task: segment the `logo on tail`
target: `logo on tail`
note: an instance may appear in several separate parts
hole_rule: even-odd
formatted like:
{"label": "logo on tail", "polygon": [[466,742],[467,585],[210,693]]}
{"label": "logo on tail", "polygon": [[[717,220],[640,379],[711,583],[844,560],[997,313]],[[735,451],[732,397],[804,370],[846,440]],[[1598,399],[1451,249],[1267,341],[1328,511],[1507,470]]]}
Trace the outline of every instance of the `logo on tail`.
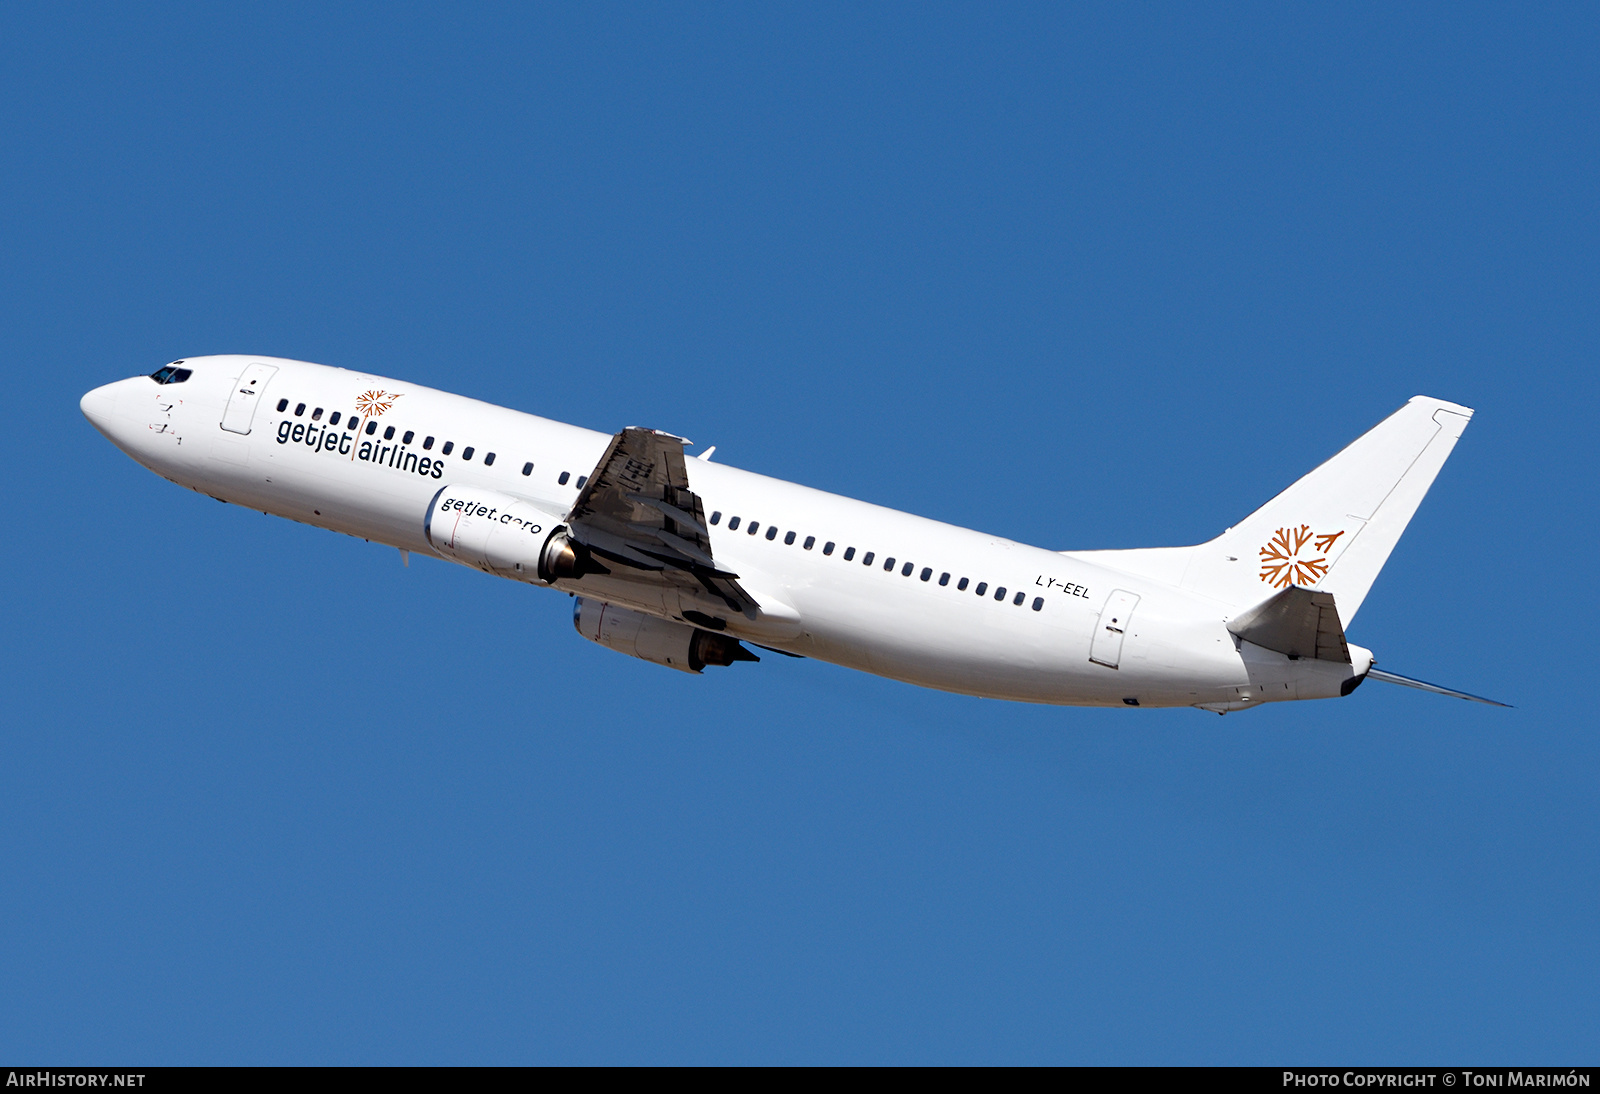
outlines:
{"label": "logo on tail", "polygon": [[1259,551],[1261,559],[1260,581],[1284,589],[1292,584],[1307,587],[1314,585],[1325,577],[1329,569],[1327,554],[1337,541],[1345,534],[1344,530],[1332,533],[1313,534],[1308,524],[1298,528],[1279,527]]}

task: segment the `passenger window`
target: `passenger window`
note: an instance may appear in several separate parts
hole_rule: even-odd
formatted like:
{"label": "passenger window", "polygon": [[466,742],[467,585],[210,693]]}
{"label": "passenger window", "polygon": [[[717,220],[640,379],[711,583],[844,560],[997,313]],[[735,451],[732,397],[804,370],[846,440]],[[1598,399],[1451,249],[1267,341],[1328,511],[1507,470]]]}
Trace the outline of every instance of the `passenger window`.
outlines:
{"label": "passenger window", "polygon": [[355,415],[352,415],[346,419],[346,430],[355,431],[358,427],[359,424],[358,419]]}
{"label": "passenger window", "polygon": [[950,572],[945,572],[940,575],[939,586],[948,586],[951,576]]}
{"label": "passenger window", "polygon": [[885,572],[891,572],[894,568],[896,560],[892,557],[888,557],[885,561],[883,568]]}
{"label": "passenger window", "polygon": [[932,575],[932,571],[931,568],[924,568],[920,575],[920,579],[923,583],[929,581]]}
{"label": "passenger window", "polygon": [[324,412],[324,408],[318,407],[313,410],[312,419],[314,421],[320,421],[321,418]]}
{"label": "passenger window", "polygon": [[368,421],[366,425],[365,432],[368,436],[375,434],[377,427],[377,421]]}
{"label": "passenger window", "polygon": [[746,532],[752,536],[756,535],[760,527],[759,522],[751,521]]}
{"label": "passenger window", "polygon": [[740,527],[741,519],[739,516],[734,516],[729,519],[728,526],[730,530],[736,530]]}
{"label": "passenger window", "polygon": [[813,549],[816,541],[814,536],[807,536],[803,543],[803,549],[808,551]]}
{"label": "passenger window", "polygon": [[[566,485],[568,482],[570,477],[570,473],[564,470],[558,477],[558,485]],[[448,446],[446,451],[448,454]]]}
{"label": "passenger window", "polygon": [[958,591],[964,591],[968,588],[969,580],[967,577],[962,577],[957,584]]}
{"label": "passenger window", "polygon": [[914,564],[908,562],[903,565],[902,572],[902,576],[910,576],[914,569]]}
{"label": "passenger window", "polygon": [[285,398],[279,400],[276,408],[279,413],[283,412],[287,407],[289,401]]}
{"label": "passenger window", "polygon": [[443,445],[441,451],[443,455],[448,456],[451,454],[454,446],[453,441],[446,441]]}
{"label": "passenger window", "polygon": [[579,489],[583,488],[587,481],[587,475],[582,475],[578,477],[576,484]]}
{"label": "passenger window", "polygon": [[330,426],[338,426],[341,419],[341,412],[335,411],[331,413],[329,420]]}
{"label": "passenger window", "polygon": [[522,470],[522,475],[525,477],[530,476],[535,464],[531,462],[526,462]]}
{"label": "passenger window", "polygon": [[826,556],[831,556],[835,548],[836,544],[831,540],[824,544],[823,553]]}
{"label": "passenger window", "polygon": [[1015,595],[1013,602],[1015,606],[1020,606],[1024,603],[1025,597],[1025,592],[1019,590]]}
{"label": "passenger window", "polygon": [[846,561],[852,561],[854,557],[856,549],[853,546],[846,549],[843,555],[843,559]]}
{"label": "passenger window", "polygon": [[1044,602],[1042,597],[1035,597],[1032,603],[1032,610],[1036,612],[1041,611]]}
{"label": "passenger window", "polygon": [[863,566],[871,566],[874,558],[874,552],[869,551],[864,555],[863,562]]}
{"label": "passenger window", "polygon": [[721,511],[714,511],[711,516],[709,521],[710,525],[715,526],[720,522],[722,515]]}
{"label": "passenger window", "polygon": [[776,537],[778,529],[774,526],[769,526],[765,538],[770,541],[774,540]]}
{"label": "passenger window", "polygon": [[434,436],[429,436],[424,439],[423,448],[425,450],[431,450],[435,440]]}
{"label": "passenger window", "polygon": [[410,445],[413,441],[415,436],[414,431],[408,430],[402,435],[402,445]]}
{"label": "passenger window", "polygon": [[472,446],[468,446],[463,449],[462,457],[463,461],[469,461],[471,460],[475,450]]}
{"label": "passenger window", "polygon": [[1006,587],[997,587],[994,597],[995,601],[1004,601],[1006,594]]}
{"label": "passenger window", "polygon": [[988,587],[986,582],[979,582],[975,589],[975,594],[980,597],[985,595]]}
{"label": "passenger window", "polygon": [[495,453],[491,452],[486,455],[483,462],[485,466],[492,466],[495,459]]}
{"label": "passenger window", "polygon": [[303,403],[299,403],[296,407],[294,412],[295,416],[302,416],[304,413],[307,405]]}
{"label": "passenger window", "polygon": [[786,545],[793,545],[796,538],[796,534],[793,530],[786,533],[784,541]]}
{"label": "passenger window", "polygon": [[395,427],[391,426],[385,428],[383,439],[387,441],[393,439],[395,432]]}

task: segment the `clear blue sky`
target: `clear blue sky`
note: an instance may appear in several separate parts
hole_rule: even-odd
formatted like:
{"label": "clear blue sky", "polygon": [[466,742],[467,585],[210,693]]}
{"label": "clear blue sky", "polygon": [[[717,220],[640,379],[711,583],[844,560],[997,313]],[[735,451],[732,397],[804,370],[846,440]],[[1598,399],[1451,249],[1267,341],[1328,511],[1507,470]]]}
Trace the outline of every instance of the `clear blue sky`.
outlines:
{"label": "clear blue sky", "polygon": [[[6,5],[0,16],[0,341],[6,378],[5,724],[0,739],[0,1058],[57,1063],[673,1061],[1594,1062],[1600,1034],[1595,581],[1598,17],[1587,5],[1235,6],[764,5],[492,7]],[[716,445],[723,461],[1054,548],[1162,545],[1207,539],[1418,392],[1480,411],[1351,629],[1389,668],[1509,700],[1508,712],[1370,683],[1351,698],[1236,714],[1036,708],[953,697],[780,656],[693,678],[618,656],[573,633],[568,599],[214,502],[159,480],[108,445],[78,414],[82,391],[184,355],[276,354],[390,374],[603,430],[646,424]]]}

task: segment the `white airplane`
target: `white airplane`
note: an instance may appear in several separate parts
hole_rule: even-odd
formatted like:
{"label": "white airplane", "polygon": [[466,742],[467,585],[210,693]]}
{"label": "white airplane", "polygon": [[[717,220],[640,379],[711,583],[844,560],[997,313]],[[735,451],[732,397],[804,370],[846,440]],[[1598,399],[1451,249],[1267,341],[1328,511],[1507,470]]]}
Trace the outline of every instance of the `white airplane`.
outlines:
{"label": "white airplane", "polygon": [[711,449],[690,458],[680,437],[632,426],[610,436],[406,382],[304,362],[247,355],[186,359],[91,391],[80,402],[88,421],[135,460],[173,482],[222,500],[416,553],[430,554],[499,576],[572,594],[578,632],[609,649],[687,672],[758,658],[745,645],[822,660],[930,688],[999,699],[1088,706],[1193,707],[1223,713],[1276,701],[1344,696],[1370,677],[1482,702],[1490,701],[1374,669],[1372,652],[1347,641],[1344,630],[1474,412],[1451,402],[1419,396],[1221,536],[1194,547],[1053,552],[713,463]]}

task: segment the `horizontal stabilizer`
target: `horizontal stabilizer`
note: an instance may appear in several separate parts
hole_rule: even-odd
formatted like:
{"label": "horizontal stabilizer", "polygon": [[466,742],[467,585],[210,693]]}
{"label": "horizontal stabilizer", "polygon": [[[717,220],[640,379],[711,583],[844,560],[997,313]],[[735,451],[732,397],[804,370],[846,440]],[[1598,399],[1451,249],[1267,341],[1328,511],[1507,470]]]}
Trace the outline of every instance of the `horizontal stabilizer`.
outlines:
{"label": "horizontal stabilizer", "polygon": [[1510,704],[1502,703],[1494,700],[1447,688],[1374,668],[1368,671],[1367,676],[1381,681],[1411,687],[1430,692],[1510,709]]}
{"label": "horizontal stabilizer", "polygon": [[1351,658],[1332,593],[1291,586],[1228,622],[1228,630],[1239,638],[1269,650],[1285,654],[1293,659],[1306,658],[1350,664]]}

